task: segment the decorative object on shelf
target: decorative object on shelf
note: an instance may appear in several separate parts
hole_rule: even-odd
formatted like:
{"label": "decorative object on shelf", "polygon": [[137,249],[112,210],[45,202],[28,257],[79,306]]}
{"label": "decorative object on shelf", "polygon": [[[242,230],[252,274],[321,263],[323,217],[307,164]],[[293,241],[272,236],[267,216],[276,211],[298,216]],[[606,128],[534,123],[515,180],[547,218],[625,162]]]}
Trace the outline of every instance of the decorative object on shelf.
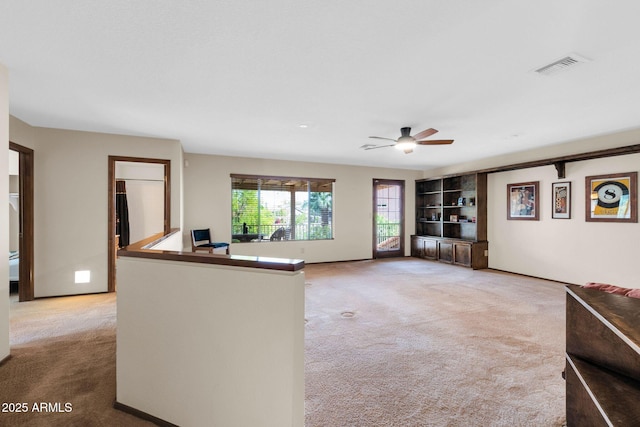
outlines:
{"label": "decorative object on shelf", "polygon": [[465,206],[466,200],[464,197],[459,197],[458,200],[458,206]]}
{"label": "decorative object on shelf", "polygon": [[471,206],[471,207],[475,205],[475,197],[474,199],[473,197],[469,199],[469,206]]}
{"label": "decorative object on shelf", "polygon": [[458,222],[458,215],[453,214],[451,215],[450,216],[450,222]]}
{"label": "decorative object on shelf", "polygon": [[552,184],[552,218],[559,219],[571,219],[571,182],[558,182]]}
{"label": "decorative object on shelf", "polygon": [[624,173],[592,176],[585,177],[585,184],[586,222],[624,222],[637,223],[637,172],[628,172]]}
{"label": "decorative object on shelf", "polygon": [[507,220],[539,220],[539,181],[534,182],[516,183],[507,185]]}

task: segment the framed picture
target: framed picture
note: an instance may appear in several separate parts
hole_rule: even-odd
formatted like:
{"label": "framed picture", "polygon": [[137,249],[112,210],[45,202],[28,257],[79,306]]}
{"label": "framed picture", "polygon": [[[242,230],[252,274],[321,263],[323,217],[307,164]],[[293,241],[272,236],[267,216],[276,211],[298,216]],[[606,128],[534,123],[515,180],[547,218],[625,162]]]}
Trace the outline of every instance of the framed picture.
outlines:
{"label": "framed picture", "polygon": [[552,184],[552,218],[559,219],[571,219],[571,182],[558,182]]}
{"label": "framed picture", "polygon": [[586,221],[591,222],[627,222],[634,223],[638,222],[637,217],[637,172],[624,173],[592,176],[585,177],[585,199]]}
{"label": "framed picture", "polygon": [[531,182],[511,184],[507,184],[507,220],[539,220],[539,181]]}

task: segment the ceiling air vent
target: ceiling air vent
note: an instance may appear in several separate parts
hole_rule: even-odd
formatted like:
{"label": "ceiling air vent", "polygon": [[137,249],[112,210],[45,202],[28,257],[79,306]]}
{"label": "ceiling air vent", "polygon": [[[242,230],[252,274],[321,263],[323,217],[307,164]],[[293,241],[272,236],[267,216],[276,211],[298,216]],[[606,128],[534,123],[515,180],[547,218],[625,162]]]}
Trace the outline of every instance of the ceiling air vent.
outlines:
{"label": "ceiling air vent", "polygon": [[554,62],[550,64],[544,66],[535,70],[535,72],[544,75],[551,75],[566,70],[582,63],[588,62],[589,61],[585,58],[576,54],[571,54]]}

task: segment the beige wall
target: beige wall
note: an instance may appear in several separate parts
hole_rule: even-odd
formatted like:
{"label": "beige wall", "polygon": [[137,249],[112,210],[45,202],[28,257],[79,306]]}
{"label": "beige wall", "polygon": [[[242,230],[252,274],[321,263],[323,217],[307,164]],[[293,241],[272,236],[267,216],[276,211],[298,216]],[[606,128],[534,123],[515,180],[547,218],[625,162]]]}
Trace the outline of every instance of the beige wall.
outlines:
{"label": "beige wall", "polygon": [[[372,179],[377,178],[406,180],[406,225],[405,254],[410,255],[410,236],[414,231],[414,180],[419,178],[620,146],[639,143],[640,131],[636,130],[581,140],[433,171],[417,171],[191,154],[183,154],[179,141],[35,128],[11,116],[10,136],[12,141],[35,150],[36,232],[35,297],[106,291],[106,219],[107,155],[165,158],[172,159],[172,227],[181,227],[184,218],[183,247],[189,248],[188,229],[210,226],[216,240],[227,241],[231,236],[230,173],[335,178],[334,240],[232,244],[231,253],[303,259],[307,262],[322,262],[372,258]],[[573,218],[569,220],[551,220],[549,202],[551,183],[558,181],[553,167],[537,168],[489,175],[489,264],[494,268],[574,283],[595,280],[613,282],[625,286],[640,287],[630,269],[629,257],[637,256],[638,250],[631,244],[638,236],[639,225],[584,223],[584,175],[638,170],[636,157],[628,156],[567,164],[567,179],[573,183]],[[506,183],[541,180],[541,219],[538,223],[505,221]],[[73,272],[79,269],[91,269],[93,282],[85,286],[73,284]],[[600,259],[618,268],[600,267],[595,259]],[[513,239],[512,235],[527,236],[525,250],[520,239]],[[613,244],[620,249],[617,255],[607,249]],[[184,183],[184,204],[180,203]],[[183,157],[188,166],[182,169]]]}
{"label": "beige wall", "polygon": [[37,128],[33,127],[21,120],[13,116],[9,116],[10,138],[11,141],[18,144],[31,149],[35,149],[36,139],[36,132]]}
{"label": "beige wall", "polygon": [[[640,279],[635,268],[639,258],[640,223],[597,223],[585,221],[585,176],[638,171],[640,167],[640,154],[626,156],[571,163],[566,164],[566,179],[558,179],[554,166],[493,174],[489,175],[489,254],[489,267],[576,284],[583,284],[590,281],[609,283],[627,287],[640,288]],[[506,221],[506,184],[540,180],[540,221]],[[552,219],[551,184],[560,181],[572,183],[572,219]]]}
{"label": "beige wall", "polygon": [[231,233],[231,173],[336,179],[334,194],[334,239],[321,241],[293,241],[231,244],[231,254],[268,256],[303,259],[307,262],[321,262],[366,259],[372,258],[372,218],[373,210],[372,191],[374,178],[405,180],[405,198],[406,226],[405,253],[410,254],[410,236],[415,230],[414,216],[415,180],[421,177],[422,172],[418,171],[273,160],[191,154],[185,154],[185,221],[184,246],[190,248],[189,230],[193,228],[212,228],[213,240],[230,241]]}
{"label": "beige wall", "polygon": [[[556,169],[551,166],[488,174],[488,219],[489,267],[512,272],[576,284],[583,284],[590,281],[605,282],[627,287],[640,288],[640,279],[634,266],[639,257],[640,223],[597,223],[585,221],[585,176],[640,171],[640,154],[566,163],[566,179],[558,179]],[[516,154],[501,159],[481,160],[476,163],[464,165],[464,170],[472,170],[484,167],[512,164],[532,160],[585,152],[640,143],[640,131],[636,130],[577,141],[551,148],[544,148]],[[506,184],[540,180],[540,221],[507,221],[506,216]],[[572,183],[572,219],[551,219],[551,183],[563,181]],[[426,172],[427,177],[432,173],[451,173],[460,171],[463,166],[459,165],[445,170]]]}
{"label": "beige wall", "polygon": [[169,422],[183,426],[225,426],[298,427],[304,425],[304,271],[290,272],[245,267],[241,268],[215,265],[121,257],[118,270],[117,401]]}
{"label": "beige wall", "polygon": [[[35,263],[34,267],[35,297],[102,292],[107,291],[107,213],[108,155],[170,159],[172,163],[172,227],[180,227],[182,187],[181,181],[182,151],[179,141],[31,127],[12,117],[10,132],[11,141],[34,149],[35,235]],[[87,284],[74,284],[74,275],[76,270],[91,270],[91,282]]]}
{"label": "beige wall", "polygon": [[[9,107],[8,70],[3,64],[0,64],[0,142],[5,148],[5,154],[0,155],[0,199],[4,200],[8,200],[8,196],[9,184],[8,180],[9,174],[8,162],[9,122]],[[9,292],[9,270],[8,257],[0,264],[0,362],[9,355],[10,351],[9,344],[9,300],[8,296]],[[9,244],[8,234],[9,224],[8,209],[0,209],[0,252],[4,256],[8,256]]]}

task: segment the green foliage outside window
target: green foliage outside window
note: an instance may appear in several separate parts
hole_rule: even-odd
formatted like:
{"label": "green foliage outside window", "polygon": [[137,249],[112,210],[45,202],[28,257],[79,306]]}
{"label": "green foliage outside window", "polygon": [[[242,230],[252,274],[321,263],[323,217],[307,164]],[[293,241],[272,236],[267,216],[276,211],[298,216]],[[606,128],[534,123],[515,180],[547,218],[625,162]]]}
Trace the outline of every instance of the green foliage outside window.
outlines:
{"label": "green foliage outside window", "polygon": [[400,236],[400,223],[390,222],[389,219],[382,215],[376,213],[377,236]]}
{"label": "green foliage outside window", "polygon": [[[279,178],[259,177],[252,179],[245,176],[238,178],[232,177],[232,235],[251,234],[262,240],[268,239],[277,230],[282,228],[284,232],[284,240],[310,240],[329,239],[333,238],[332,225],[333,208],[332,210],[333,191],[332,180],[324,180],[320,183],[331,191],[308,191],[307,188],[315,188],[319,186],[318,182],[306,181],[296,178]],[[296,184],[287,186],[290,181]]]}
{"label": "green foliage outside window", "polygon": [[[255,190],[232,190],[232,228],[234,234],[242,234],[243,223],[254,226],[258,224],[272,224],[276,221],[274,213],[265,208],[261,209],[255,209],[258,205],[258,192]],[[257,229],[248,231],[251,233],[258,233]]]}

